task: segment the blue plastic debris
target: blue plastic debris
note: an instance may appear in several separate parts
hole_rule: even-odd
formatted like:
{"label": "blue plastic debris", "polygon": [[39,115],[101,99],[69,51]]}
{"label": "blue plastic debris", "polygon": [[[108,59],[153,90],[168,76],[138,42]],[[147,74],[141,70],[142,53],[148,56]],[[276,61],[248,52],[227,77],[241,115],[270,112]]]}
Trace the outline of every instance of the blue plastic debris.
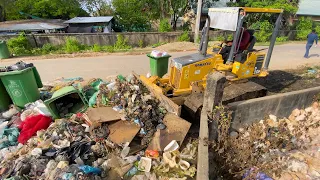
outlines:
{"label": "blue plastic debris", "polygon": [[[255,180],[273,180],[273,179],[264,173],[262,172],[258,172],[257,174],[256,172],[256,176]],[[254,167],[252,168],[245,173],[242,179],[246,179],[248,176],[253,175],[251,174],[257,171],[257,168]]]}
{"label": "blue plastic debris", "polygon": [[140,134],[145,135],[146,133],[147,132],[143,129],[145,128],[141,128],[140,130]]}
{"label": "blue plastic debris", "polygon": [[64,180],[70,180],[72,177],[73,176],[72,173],[67,173],[63,175],[62,178]]}
{"label": "blue plastic debris", "polygon": [[91,167],[93,166],[84,165],[82,166],[80,166],[79,169],[81,170],[86,174],[92,174],[99,175],[101,174],[101,170],[99,168]]}

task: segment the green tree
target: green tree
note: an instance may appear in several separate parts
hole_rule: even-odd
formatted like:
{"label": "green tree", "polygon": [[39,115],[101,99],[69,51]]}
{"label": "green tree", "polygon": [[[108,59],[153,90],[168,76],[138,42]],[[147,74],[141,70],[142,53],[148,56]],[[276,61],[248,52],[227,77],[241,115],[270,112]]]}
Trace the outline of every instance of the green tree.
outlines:
{"label": "green tree", "polygon": [[156,5],[160,3],[160,2],[156,0],[113,0],[112,3],[113,8],[114,6],[115,13],[115,17],[119,23],[125,31],[146,31],[150,29],[150,21],[156,19],[160,18],[160,13],[159,6]]}
{"label": "green tree", "polygon": [[68,19],[72,18],[76,16],[88,16],[88,13],[82,9],[80,3],[76,0],[49,0],[51,1],[45,0],[15,0],[14,5],[13,3],[14,8],[11,8],[9,12],[7,12],[7,19],[10,20],[22,19],[26,19],[27,18],[19,13],[21,12],[33,15],[41,18],[52,19]]}
{"label": "green tree", "polygon": [[11,10],[9,9],[14,9],[13,7],[15,0],[0,0],[0,22],[2,21],[6,21],[7,19],[7,13]]}
{"label": "green tree", "polygon": [[160,20],[159,32],[169,32],[171,29],[170,23],[169,23],[168,19],[164,19]]}
{"label": "green tree", "polygon": [[113,15],[114,12],[111,6],[111,2],[107,0],[79,0],[82,5],[91,15],[96,16],[104,16]]}
{"label": "green tree", "polygon": [[[299,0],[240,0],[235,3],[232,2],[228,3],[228,6],[239,7],[251,7],[270,8],[283,9],[284,11],[283,17],[285,21],[284,22],[283,27],[289,27],[290,25],[288,24],[290,16],[292,16],[297,12],[298,8]],[[265,13],[260,14],[254,14],[247,20],[252,23],[259,21],[263,21],[265,20],[275,22],[276,20],[275,16],[272,15],[267,13]]]}
{"label": "green tree", "polygon": [[297,39],[300,40],[304,40],[306,39],[308,34],[310,33],[313,27],[313,22],[311,18],[307,18],[301,17],[298,22],[297,25],[296,29],[298,30],[297,35]]}
{"label": "green tree", "polygon": [[[220,1],[218,0],[202,0],[203,2],[203,8],[211,8],[215,6],[215,2]],[[197,9],[198,0],[189,0],[189,4],[192,9]]]}
{"label": "green tree", "polygon": [[185,14],[188,9],[189,5],[188,0],[168,0],[168,2],[170,6],[170,14],[172,15],[173,21],[173,30],[176,31],[177,27],[177,22],[179,17],[181,17]]}

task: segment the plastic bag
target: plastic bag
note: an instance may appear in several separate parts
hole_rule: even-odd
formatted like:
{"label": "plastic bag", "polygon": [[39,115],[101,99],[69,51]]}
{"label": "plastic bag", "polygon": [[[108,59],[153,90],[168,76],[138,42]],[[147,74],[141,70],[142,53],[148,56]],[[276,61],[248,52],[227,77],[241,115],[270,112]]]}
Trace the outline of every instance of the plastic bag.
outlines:
{"label": "plastic bag", "polygon": [[153,50],[150,55],[153,57],[162,57],[162,52],[161,52],[157,50]]}
{"label": "plastic bag", "polygon": [[118,75],[117,78],[122,82],[126,81],[125,77],[122,75]]}
{"label": "plastic bag", "polygon": [[155,150],[146,150],[146,151],[145,153],[147,157],[152,158],[158,158],[159,156],[159,152]]}
{"label": "plastic bag", "polygon": [[82,166],[80,166],[79,169],[81,170],[86,174],[91,174],[100,175],[101,173],[101,169],[86,165]]}
{"label": "plastic bag", "polygon": [[95,92],[91,98],[89,100],[89,107],[94,107],[92,106],[96,105],[97,97],[99,93],[99,91],[98,91],[96,92]]}
{"label": "plastic bag", "polygon": [[101,79],[97,79],[97,80],[91,83],[90,86],[92,86],[94,90],[97,90],[98,91],[101,84],[103,84],[103,80]]}

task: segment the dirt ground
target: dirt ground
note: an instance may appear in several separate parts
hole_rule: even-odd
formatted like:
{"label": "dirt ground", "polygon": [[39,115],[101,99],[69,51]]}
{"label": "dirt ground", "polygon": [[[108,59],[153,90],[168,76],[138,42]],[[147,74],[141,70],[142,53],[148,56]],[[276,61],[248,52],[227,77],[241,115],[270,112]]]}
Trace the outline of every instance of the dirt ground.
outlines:
{"label": "dirt ground", "polygon": [[268,95],[270,95],[294,91],[320,86],[320,67],[319,66],[315,66],[311,67],[301,67],[297,69],[291,70],[278,70],[270,71],[270,75],[264,78],[257,78],[251,79],[252,81],[257,83],[267,88],[268,90]]}

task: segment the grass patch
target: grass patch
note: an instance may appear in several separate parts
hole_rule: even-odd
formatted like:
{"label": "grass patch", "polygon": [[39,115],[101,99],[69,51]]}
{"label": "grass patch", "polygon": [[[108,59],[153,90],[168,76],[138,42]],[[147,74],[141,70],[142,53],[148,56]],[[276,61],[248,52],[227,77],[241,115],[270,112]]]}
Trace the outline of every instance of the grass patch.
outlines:
{"label": "grass patch", "polygon": [[158,47],[162,45],[167,44],[166,42],[159,42],[157,43],[152,45],[151,47],[154,48]]}

